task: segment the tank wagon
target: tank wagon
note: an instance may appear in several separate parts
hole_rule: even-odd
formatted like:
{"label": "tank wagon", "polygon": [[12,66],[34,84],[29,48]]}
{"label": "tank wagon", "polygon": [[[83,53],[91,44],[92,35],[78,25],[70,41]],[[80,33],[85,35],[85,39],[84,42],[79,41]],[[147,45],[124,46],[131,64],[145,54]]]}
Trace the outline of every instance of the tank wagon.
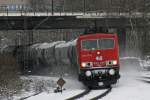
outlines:
{"label": "tank wagon", "polygon": [[57,69],[56,71],[60,69],[58,68],[62,67],[64,67],[59,70],[64,70],[63,69],[67,72],[68,67],[69,69],[76,64],[76,45],[76,40],[73,40],[68,42],[64,41],[60,41],[49,43],[40,43],[25,47],[21,47],[18,49],[17,50],[17,56],[18,62],[22,67],[23,72],[28,73],[33,73],[40,69],[38,68],[51,67],[53,69]]}

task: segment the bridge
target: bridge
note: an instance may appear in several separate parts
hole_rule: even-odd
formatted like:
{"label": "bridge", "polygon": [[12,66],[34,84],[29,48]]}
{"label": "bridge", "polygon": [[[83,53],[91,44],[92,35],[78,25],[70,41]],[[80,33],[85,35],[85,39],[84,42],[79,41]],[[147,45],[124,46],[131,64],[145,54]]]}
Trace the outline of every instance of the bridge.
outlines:
{"label": "bridge", "polygon": [[[126,13],[121,13],[113,12],[115,13],[97,12],[2,12],[0,14],[0,30],[25,30],[44,29],[75,29],[73,28],[79,29],[83,28],[96,27],[94,26],[96,23],[97,27],[126,27],[130,26],[131,23],[130,23],[129,19],[133,19],[137,21],[135,22],[141,22],[145,21],[144,18],[150,19],[150,13],[146,14],[140,12]],[[141,28],[143,25],[144,24],[139,25]]]}
{"label": "bridge", "polygon": [[19,11],[21,12],[0,12],[0,16],[4,16],[8,17],[12,16],[10,17],[15,16],[13,17],[19,16],[26,16],[30,17],[33,16],[31,17],[35,16],[33,17],[48,16],[76,16],[78,18],[122,18],[120,17],[129,18],[133,18],[137,17],[135,18],[140,18],[144,16],[146,17],[150,17],[150,13],[146,13],[146,14],[143,12],[138,12],[126,13],[110,12],[111,13],[107,12],[98,12],[94,11],[84,12],[25,12]]}

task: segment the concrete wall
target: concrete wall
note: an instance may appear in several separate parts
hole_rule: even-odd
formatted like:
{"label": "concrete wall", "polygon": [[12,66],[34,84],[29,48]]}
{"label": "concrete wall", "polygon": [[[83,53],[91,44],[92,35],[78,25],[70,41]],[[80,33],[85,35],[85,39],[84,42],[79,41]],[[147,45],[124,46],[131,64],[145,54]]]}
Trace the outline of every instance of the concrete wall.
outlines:
{"label": "concrete wall", "polygon": [[63,40],[68,41],[74,39],[79,36],[79,35],[83,33],[83,30],[77,29],[71,30],[73,29],[60,29],[56,30],[43,30],[27,31],[19,30],[15,31],[15,30],[4,31],[0,31],[0,38],[3,39],[5,38],[13,42],[10,42],[12,43],[7,45],[26,45],[30,43],[31,45],[32,41],[34,43],[41,43],[46,42],[59,41]]}

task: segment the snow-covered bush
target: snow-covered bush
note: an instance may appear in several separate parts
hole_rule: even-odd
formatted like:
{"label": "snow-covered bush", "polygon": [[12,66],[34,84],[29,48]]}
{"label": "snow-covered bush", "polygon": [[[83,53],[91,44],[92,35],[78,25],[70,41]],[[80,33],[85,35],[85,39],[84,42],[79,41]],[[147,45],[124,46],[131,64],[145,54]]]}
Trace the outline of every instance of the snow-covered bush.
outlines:
{"label": "snow-covered bush", "polygon": [[10,97],[12,97],[15,93],[19,92],[19,91],[22,87],[22,82],[19,78],[19,66],[17,65],[16,60],[11,53],[0,53],[0,99],[4,98],[11,99]]}

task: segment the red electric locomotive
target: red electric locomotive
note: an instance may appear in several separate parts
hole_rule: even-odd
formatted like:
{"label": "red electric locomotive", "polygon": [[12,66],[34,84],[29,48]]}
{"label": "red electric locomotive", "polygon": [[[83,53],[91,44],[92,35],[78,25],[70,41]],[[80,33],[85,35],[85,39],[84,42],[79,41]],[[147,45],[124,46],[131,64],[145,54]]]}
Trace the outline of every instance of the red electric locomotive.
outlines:
{"label": "red electric locomotive", "polygon": [[105,86],[110,86],[111,84],[115,84],[120,77],[119,72],[119,66],[120,68],[119,61],[119,53],[118,55],[119,50],[118,39],[117,34],[108,34],[99,33],[95,34],[91,34],[80,36],[77,41],[77,47],[78,63],[80,67],[79,68],[79,80],[89,87],[104,85]]}

